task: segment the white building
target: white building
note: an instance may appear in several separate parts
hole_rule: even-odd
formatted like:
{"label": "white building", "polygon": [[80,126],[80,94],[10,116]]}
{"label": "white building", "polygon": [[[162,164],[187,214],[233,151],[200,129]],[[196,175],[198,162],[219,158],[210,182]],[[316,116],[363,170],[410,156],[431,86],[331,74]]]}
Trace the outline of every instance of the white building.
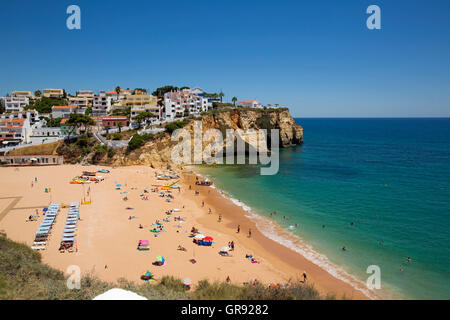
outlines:
{"label": "white building", "polygon": [[29,121],[25,117],[21,119],[4,119],[0,120],[0,141],[2,144],[2,146],[11,145],[15,145],[23,142],[28,143],[32,130]]}
{"label": "white building", "polygon": [[69,105],[73,105],[77,107],[76,113],[81,114],[85,114],[87,109],[89,105],[89,98],[85,97],[80,97],[76,96],[78,97],[68,97],[68,99]]}
{"label": "white building", "polygon": [[43,89],[43,96],[49,98],[62,98],[64,95],[64,90],[62,89]]}
{"label": "white building", "polygon": [[177,117],[181,117],[191,115],[196,115],[209,110],[213,105],[205,98],[201,96],[191,93],[186,90],[186,92],[169,92],[164,95],[165,117],[169,119],[173,119]]}
{"label": "white building", "polygon": [[39,115],[39,113],[35,110],[29,110],[25,111],[17,112],[5,114],[0,114],[0,120],[7,120],[24,119],[28,119],[28,120],[32,126],[40,122]]}
{"label": "white building", "polygon": [[106,116],[111,111],[112,105],[112,97],[107,95],[105,91],[100,91],[100,93],[98,96],[94,96],[93,100],[92,115],[92,116],[97,117]]}
{"label": "white building", "polygon": [[249,100],[247,101],[239,101],[237,105],[240,107],[260,108],[262,108],[262,104],[255,100]]}
{"label": "white building", "polygon": [[71,113],[76,113],[77,107],[75,106],[53,106],[52,109],[52,118],[69,118]]}
{"label": "white building", "polygon": [[35,137],[61,137],[63,136],[60,127],[42,127],[38,128],[34,128],[32,131],[32,136]]}
{"label": "white building", "polygon": [[24,96],[9,96],[5,97],[2,97],[1,100],[2,105],[5,109],[6,114],[7,113],[18,112],[22,112],[25,107],[29,105],[29,98]]}
{"label": "white building", "polygon": [[34,96],[32,92],[30,91],[13,91],[11,94],[11,96],[16,97],[28,97],[30,99],[34,99]]}

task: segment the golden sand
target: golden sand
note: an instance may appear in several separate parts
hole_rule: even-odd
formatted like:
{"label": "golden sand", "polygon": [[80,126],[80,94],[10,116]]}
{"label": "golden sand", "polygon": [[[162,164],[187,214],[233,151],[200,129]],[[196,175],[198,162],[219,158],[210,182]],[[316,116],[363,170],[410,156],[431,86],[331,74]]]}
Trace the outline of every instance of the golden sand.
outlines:
{"label": "golden sand", "polygon": [[[195,175],[185,173],[180,181],[181,191],[172,190],[173,200],[167,203],[166,198],[151,192],[152,184],[166,184],[157,180],[155,174],[157,170],[142,166],[110,168],[111,173],[97,173],[105,178],[103,182],[81,185],[69,184],[72,178],[84,171],[96,171],[96,166],[65,165],[61,166],[43,167],[0,168],[2,180],[0,187],[0,230],[4,230],[12,240],[32,245],[35,232],[42,219],[42,213],[36,222],[25,222],[29,216],[52,202],[67,204],[74,201],[92,200],[92,204],[80,206],[81,221],[77,224],[76,249],[73,253],[62,253],[58,251],[68,209],[61,208],[45,251],[41,251],[44,262],[65,272],[70,265],[78,265],[83,273],[92,273],[104,280],[114,281],[122,277],[139,283],[141,274],[148,270],[154,274],[156,279],[168,274],[180,278],[189,277],[195,283],[203,279],[223,281],[229,276],[232,283],[239,284],[256,279],[267,284],[299,280],[303,272],[307,273],[309,279],[323,295],[335,293],[338,298],[367,299],[365,295],[348,284],[334,277],[296,252],[262,235],[252,221],[246,218],[243,209],[224,198],[214,188],[194,186]],[[196,246],[188,236],[193,225],[205,235],[215,238],[212,247]],[[162,221],[166,216],[165,212],[175,208],[181,210],[171,215],[169,223],[163,223],[165,230],[158,236],[149,231],[156,220]],[[223,257],[218,254],[220,248],[227,245],[229,241],[234,241],[235,247],[231,257]],[[149,240],[150,251],[137,251],[138,240]],[[166,266],[152,266],[158,254],[166,258]],[[252,263],[244,256],[251,253],[260,263]],[[148,200],[142,200],[140,196],[148,186]],[[174,216],[184,216],[184,222],[174,221]],[[185,247],[187,251],[176,250],[179,245]],[[116,190],[116,184],[122,184],[121,190]],[[235,231],[238,225],[242,228],[239,234]],[[51,193],[45,193],[44,188],[51,188]],[[248,229],[252,229],[252,237],[248,237]],[[30,186],[36,176],[39,181]],[[195,259],[198,263],[192,264],[190,259]],[[222,222],[218,222],[219,213],[222,217]],[[195,190],[199,191],[200,195],[195,195]],[[122,200],[127,195],[128,201]]]}

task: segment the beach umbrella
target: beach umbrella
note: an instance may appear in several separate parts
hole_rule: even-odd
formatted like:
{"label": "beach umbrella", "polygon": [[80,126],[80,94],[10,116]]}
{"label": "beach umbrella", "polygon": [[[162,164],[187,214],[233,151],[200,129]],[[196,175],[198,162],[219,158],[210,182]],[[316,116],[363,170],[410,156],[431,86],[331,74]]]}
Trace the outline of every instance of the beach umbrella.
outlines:
{"label": "beach umbrella", "polygon": [[186,285],[190,285],[192,284],[192,280],[189,278],[183,278],[182,281],[183,284]]}
{"label": "beach umbrella", "polygon": [[223,252],[227,252],[231,250],[231,248],[227,246],[225,246],[221,248],[220,251]]}
{"label": "beach umbrella", "polygon": [[213,241],[213,238],[209,236],[206,237],[202,240],[207,241]]}
{"label": "beach umbrella", "polygon": [[201,234],[197,234],[197,235],[193,237],[196,239],[204,239],[205,237],[205,236]]}
{"label": "beach umbrella", "polygon": [[123,185],[119,184],[116,184],[117,187],[121,187]]}
{"label": "beach umbrella", "polygon": [[157,255],[159,256],[156,256],[157,261],[159,261],[163,263],[165,262],[165,260],[163,256]]}

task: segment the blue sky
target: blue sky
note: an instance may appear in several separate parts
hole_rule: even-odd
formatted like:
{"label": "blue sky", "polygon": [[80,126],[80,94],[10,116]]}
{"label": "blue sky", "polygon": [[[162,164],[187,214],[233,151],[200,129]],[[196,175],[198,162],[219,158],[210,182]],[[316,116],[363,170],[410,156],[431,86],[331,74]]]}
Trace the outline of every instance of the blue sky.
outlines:
{"label": "blue sky", "polygon": [[[70,92],[85,89],[112,89],[116,86],[154,88],[170,84],[180,86],[199,86],[210,92],[224,90],[226,101],[236,96],[240,99],[256,99],[265,104],[278,104],[290,107],[292,115],[302,117],[389,117],[450,116],[450,0],[420,1],[408,0],[382,1],[377,0],[253,1],[248,0],[164,1],[65,0],[49,1],[22,0],[3,2],[0,16],[0,95],[16,90],[33,90],[45,88],[64,88]],[[381,7],[382,30],[368,30],[366,26],[366,8],[373,3]],[[66,9],[71,3],[81,7],[81,30],[67,30],[66,25]]]}

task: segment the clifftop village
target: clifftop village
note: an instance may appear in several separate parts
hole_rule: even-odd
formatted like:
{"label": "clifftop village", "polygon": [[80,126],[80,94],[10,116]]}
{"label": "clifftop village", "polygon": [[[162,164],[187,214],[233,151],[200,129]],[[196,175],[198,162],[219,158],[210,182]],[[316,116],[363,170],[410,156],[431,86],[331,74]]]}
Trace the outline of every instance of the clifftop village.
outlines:
{"label": "clifftop village", "polygon": [[94,132],[101,134],[136,129],[157,127],[165,123],[181,120],[186,117],[195,116],[214,108],[229,107],[239,107],[262,108],[262,104],[255,100],[240,101],[235,97],[231,98],[232,103],[226,103],[222,101],[224,96],[222,92],[209,94],[198,88],[165,86],[157,89],[151,94],[145,89],[124,89],[117,87],[111,91],[101,91],[97,94],[92,90],[80,90],[74,95],[69,94],[63,89],[44,89],[33,92],[29,91],[14,91],[6,96],[0,98],[0,155],[5,155],[10,150],[28,146],[54,142],[78,134],[80,129],[68,124],[69,119],[81,115],[89,116],[95,123]]}

